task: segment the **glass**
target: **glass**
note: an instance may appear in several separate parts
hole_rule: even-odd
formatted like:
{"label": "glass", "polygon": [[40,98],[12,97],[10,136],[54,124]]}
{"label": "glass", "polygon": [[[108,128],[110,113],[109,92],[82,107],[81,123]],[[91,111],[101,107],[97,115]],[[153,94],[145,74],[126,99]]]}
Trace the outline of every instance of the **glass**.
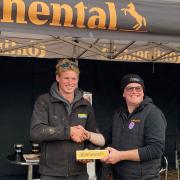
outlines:
{"label": "glass", "polygon": [[32,143],[32,153],[34,154],[38,154],[40,150],[39,148],[39,144],[37,143]]}
{"label": "glass", "polygon": [[14,144],[14,147],[16,156],[22,155],[23,144]]}
{"label": "glass", "polygon": [[127,92],[133,92],[134,89],[136,92],[142,92],[143,89],[142,86],[138,86],[134,87],[129,86],[125,88]]}

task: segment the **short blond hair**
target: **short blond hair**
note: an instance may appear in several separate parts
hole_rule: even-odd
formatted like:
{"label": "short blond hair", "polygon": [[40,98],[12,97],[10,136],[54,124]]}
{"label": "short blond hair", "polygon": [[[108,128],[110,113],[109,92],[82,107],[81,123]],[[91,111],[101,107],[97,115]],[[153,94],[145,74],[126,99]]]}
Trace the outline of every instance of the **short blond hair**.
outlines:
{"label": "short blond hair", "polygon": [[64,71],[70,70],[76,72],[78,75],[79,77],[80,71],[77,63],[72,61],[68,59],[61,59],[57,62],[56,67],[56,75],[60,74],[62,72],[66,72]]}

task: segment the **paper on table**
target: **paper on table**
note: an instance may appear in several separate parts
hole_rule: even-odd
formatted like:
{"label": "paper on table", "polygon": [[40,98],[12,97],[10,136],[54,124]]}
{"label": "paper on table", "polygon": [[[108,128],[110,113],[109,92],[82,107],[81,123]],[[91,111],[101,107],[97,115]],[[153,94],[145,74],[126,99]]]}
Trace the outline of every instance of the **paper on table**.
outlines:
{"label": "paper on table", "polygon": [[38,154],[23,154],[23,156],[26,162],[39,162],[39,159],[40,155]]}

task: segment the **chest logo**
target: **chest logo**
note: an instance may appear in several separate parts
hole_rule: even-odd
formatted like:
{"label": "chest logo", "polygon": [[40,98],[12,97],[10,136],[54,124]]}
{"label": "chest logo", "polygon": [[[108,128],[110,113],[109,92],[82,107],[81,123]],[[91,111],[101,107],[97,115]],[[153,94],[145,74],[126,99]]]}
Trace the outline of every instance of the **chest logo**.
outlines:
{"label": "chest logo", "polygon": [[87,114],[78,114],[78,118],[87,118]]}
{"label": "chest logo", "polygon": [[135,124],[136,123],[132,122],[129,124],[129,129],[133,129]]}
{"label": "chest logo", "polygon": [[132,119],[131,122],[138,123],[142,122],[141,121],[140,119]]}

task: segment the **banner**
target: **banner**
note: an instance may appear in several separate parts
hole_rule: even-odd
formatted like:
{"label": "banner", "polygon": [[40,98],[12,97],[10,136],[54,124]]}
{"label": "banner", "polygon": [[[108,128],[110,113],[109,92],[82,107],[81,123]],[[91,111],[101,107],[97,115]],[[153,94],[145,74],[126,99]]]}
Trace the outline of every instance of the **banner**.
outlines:
{"label": "banner", "polygon": [[[0,30],[24,32],[28,32],[38,34],[59,35],[63,35],[62,32],[66,35],[75,29],[80,30],[86,29],[93,30],[93,29],[110,31],[123,32],[150,33],[162,35],[163,34],[176,36],[180,34],[180,14],[180,2],[174,1],[169,1],[141,0],[111,0],[107,1],[101,0],[96,1],[82,0],[0,0]],[[76,35],[82,36],[79,30]]]}

